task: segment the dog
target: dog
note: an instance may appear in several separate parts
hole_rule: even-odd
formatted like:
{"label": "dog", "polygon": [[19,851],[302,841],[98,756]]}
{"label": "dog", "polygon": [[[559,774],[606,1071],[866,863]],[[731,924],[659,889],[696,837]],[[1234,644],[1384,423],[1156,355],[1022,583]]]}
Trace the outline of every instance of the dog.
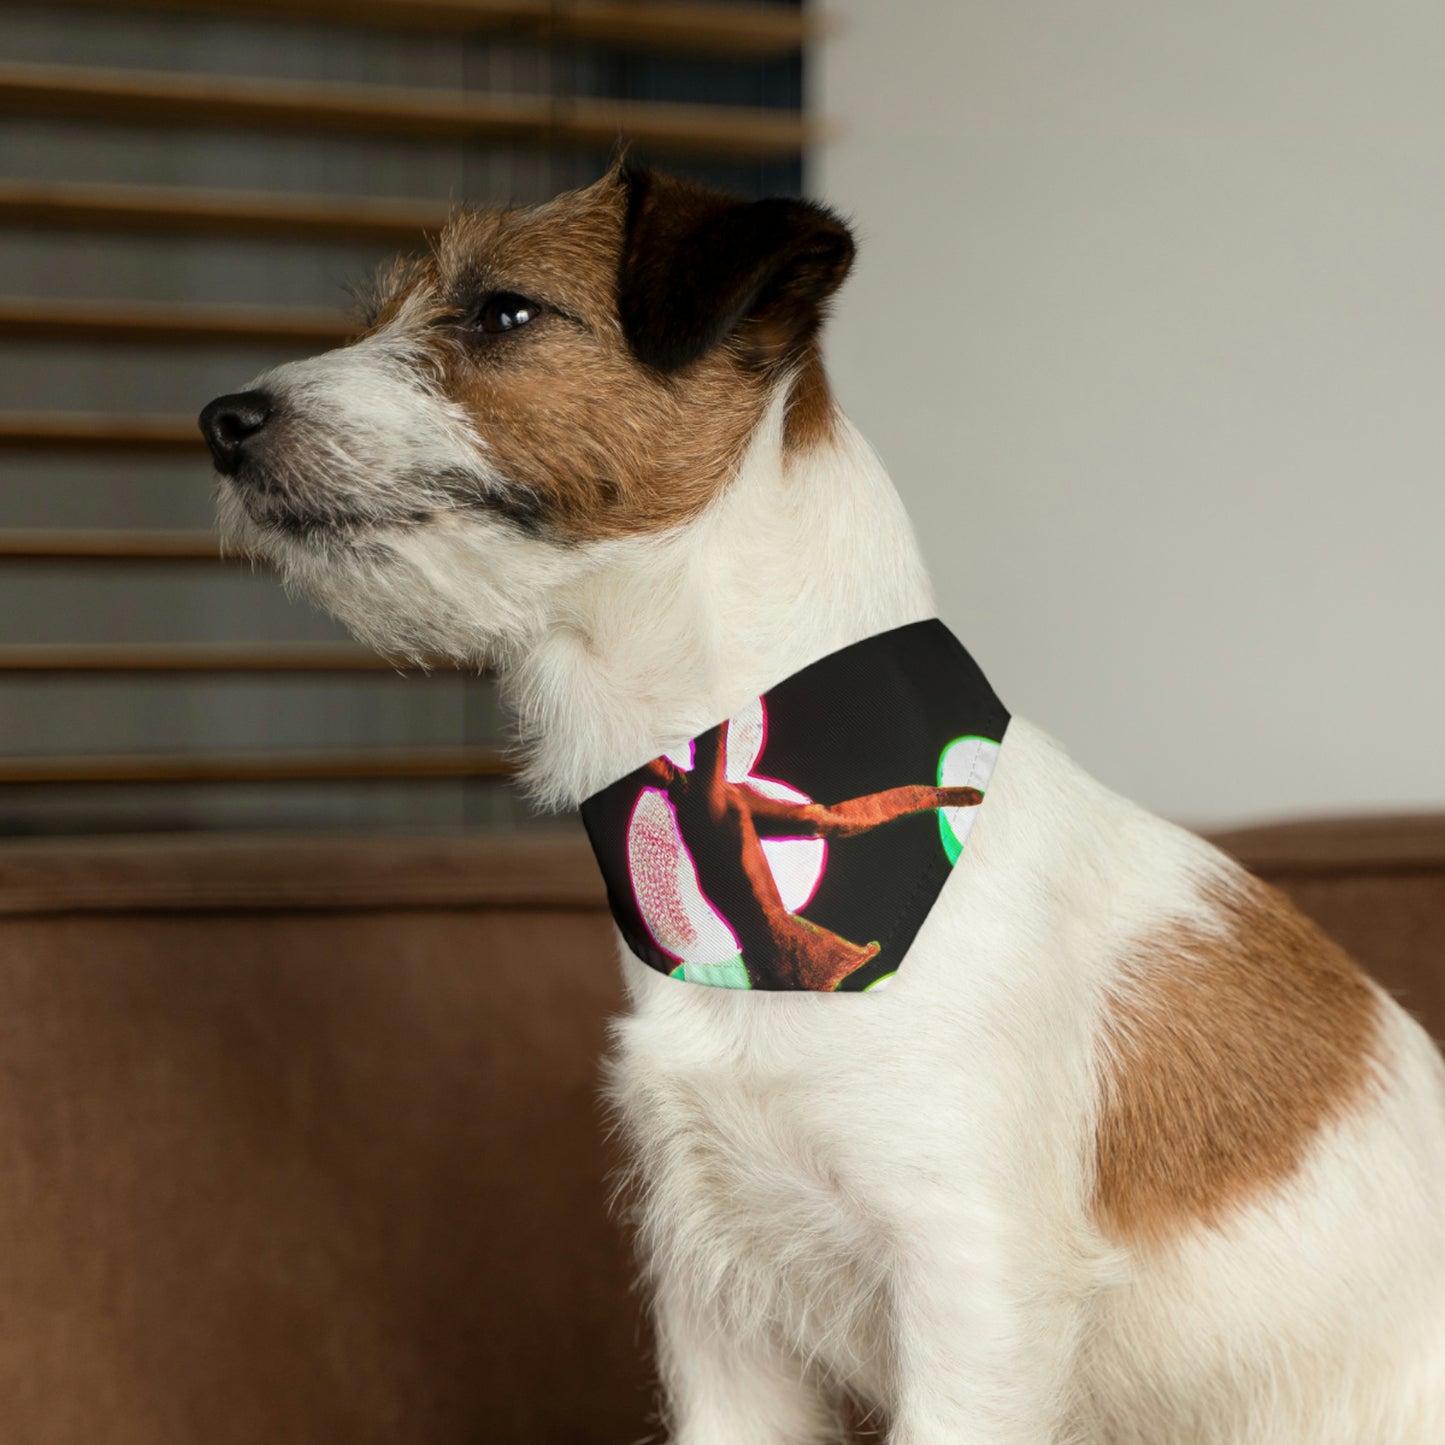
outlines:
{"label": "dog", "polygon": [[[634,1159],[640,1246],[652,1300],[667,1426],[676,1445],[804,1445],[837,1439],[851,1401],[875,1411],[893,1445],[1422,1445],[1445,1438],[1445,1070],[1424,1030],[1282,898],[1201,840],[1108,792],[1032,725],[1012,720],[970,834],[888,988],[859,993],[702,987],[674,980],[622,948],[631,1009],[616,1025],[609,1087]],[[387,274],[360,340],[269,372],[202,412],[228,545],[261,557],[386,654],[495,667],[519,729],[525,783],[544,805],[569,808],[703,735],[822,658],[935,616],[932,592],[909,521],[879,460],[834,404],[820,357],[819,328],[855,254],[848,226],[825,208],[789,198],[746,202],[619,162],[596,184],[529,209],[459,211],[429,253]]]}

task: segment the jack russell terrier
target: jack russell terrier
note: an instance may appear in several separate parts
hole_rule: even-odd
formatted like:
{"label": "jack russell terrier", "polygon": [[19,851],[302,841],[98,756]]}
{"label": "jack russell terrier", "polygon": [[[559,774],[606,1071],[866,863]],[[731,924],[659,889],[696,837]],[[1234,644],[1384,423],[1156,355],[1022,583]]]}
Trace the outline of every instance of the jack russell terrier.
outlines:
{"label": "jack russell terrier", "polygon": [[495,666],[520,727],[526,783],[546,805],[583,807],[619,924],[631,1012],[616,1025],[610,1092],[629,1140],[669,1429],[677,1445],[801,1445],[838,1439],[845,1408],[873,1408],[894,1445],[1428,1445],[1445,1440],[1445,1072],[1426,1033],[1289,904],[1204,842],[1107,792],[1034,727],[1009,716],[941,622],[909,522],[877,456],[833,405],[817,333],[855,250],[839,217],[796,199],[746,202],[620,163],[597,184],[533,208],[458,213],[432,252],[389,273],[359,341],[269,372],[201,413],[218,472],[222,531],[387,654]]}

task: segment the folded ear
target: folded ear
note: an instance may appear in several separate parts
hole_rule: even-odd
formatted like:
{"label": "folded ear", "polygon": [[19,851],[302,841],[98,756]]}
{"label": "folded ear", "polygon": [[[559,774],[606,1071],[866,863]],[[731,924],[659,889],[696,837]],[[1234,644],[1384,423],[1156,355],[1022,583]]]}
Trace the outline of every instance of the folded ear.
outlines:
{"label": "folded ear", "polygon": [[623,169],[621,180],[629,192],[619,279],[619,315],[626,338],[639,360],[665,374],[688,365],[730,337],[736,337],[745,360],[760,367],[786,363],[801,353],[823,320],[827,301],[846,276],[854,256],[854,242],[843,221],[823,207],[785,197],[746,202],[657,172]]}

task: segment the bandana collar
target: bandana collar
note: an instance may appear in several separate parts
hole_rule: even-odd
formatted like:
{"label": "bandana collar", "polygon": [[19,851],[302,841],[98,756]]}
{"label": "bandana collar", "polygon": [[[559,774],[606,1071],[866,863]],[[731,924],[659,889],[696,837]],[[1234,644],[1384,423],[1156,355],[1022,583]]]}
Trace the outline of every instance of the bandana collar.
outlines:
{"label": "bandana collar", "polygon": [[883,987],[893,978],[961,852],[986,788],[1010,717],[970,656],[941,621],[933,618],[869,637],[802,669],[686,745],[652,760],[587,799],[580,808],[622,937],[644,963],[688,983],[769,990],[858,991]]}

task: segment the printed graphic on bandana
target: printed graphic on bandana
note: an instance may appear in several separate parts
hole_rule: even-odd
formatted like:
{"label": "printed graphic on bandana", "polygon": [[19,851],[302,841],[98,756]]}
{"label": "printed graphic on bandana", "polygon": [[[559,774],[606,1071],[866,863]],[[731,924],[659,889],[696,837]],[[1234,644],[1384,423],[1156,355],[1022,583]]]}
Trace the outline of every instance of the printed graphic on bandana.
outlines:
{"label": "printed graphic on bandana", "polygon": [[[635,902],[654,943],[666,953],[682,961],[673,972],[688,981],[730,987],[751,987],[740,943],[732,927],[709,902],[698,879],[697,866],[684,839],[670,793],[691,785],[698,745],[694,742],[681,752],[665,755],[672,776],[657,778],[661,786],[645,788],[639,797],[628,826],[628,862]],[[813,801],[795,787],[754,773],[766,736],[766,711],[760,698],[726,724],[724,763],[726,789],[745,802],[749,792],[778,804],[804,807]],[[823,836],[762,837],[758,840],[781,910],[799,914],[815,893],[826,866],[829,845]]]}
{"label": "printed graphic on bandana", "polygon": [[982,803],[1008,717],[958,642],[935,620],[869,639],[806,668],[683,748],[663,755],[587,801],[582,812],[608,884],[615,916],[630,946],[645,962],[690,983],[737,988],[857,991],[887,986],[964,845]]}

